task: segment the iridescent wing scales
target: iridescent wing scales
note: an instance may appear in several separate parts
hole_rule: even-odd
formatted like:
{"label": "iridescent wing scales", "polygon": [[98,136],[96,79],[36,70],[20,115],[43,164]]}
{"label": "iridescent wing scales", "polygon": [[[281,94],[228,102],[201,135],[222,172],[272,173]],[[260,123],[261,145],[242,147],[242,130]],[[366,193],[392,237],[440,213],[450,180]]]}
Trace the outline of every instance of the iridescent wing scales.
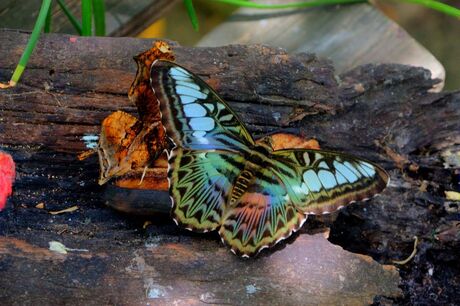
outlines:
{"label": "iridescent wing scales", "polygon": [[176,64],[162,60],[158,60],[152,64],[151,73],[151,84],[154,92],[160,103],[160,109],[163,117],[162,121],[166,128],[168,134],[173,140],[175,144],[187,149],[202,150],[214,149],[229,150],[240,152],[255,144],[249,133],[232,110],[206,83],[197,76]]}
{"label": "iridescent wing scales", "polygon": [[170,194],[173,199],[173,206],[172,211],[174,219],[177,223],[188,229],[200,232],[204,232],[217,229],[221,224],[224,213],[227,209],[228,198],[232,189],[233,183],[244,165],[244,159],[239,155],[228,152],[214,151],[199,151],[179,148],[175,149],[170,158],[170,167],[168,175],[170,182]]}
{"label": "iridescent wing scales", "polygon": [[382,191],[387,185],[389,181],[389,176],[381,167],[369,161],[346,154],[328,151],[316,150],[282,150],[271,153],[274,159],[273,168],[285,185],[292,200],[298,209],[306,213],[315,214],[329,213],[355,201],[365,200]]}
{"label": "iridescent wing scales", "polygon": [[253,139],[227,104],[203,81],[198,77],[184,68],[171,62],[159,60],[152,64],[151,73],[151,82],[152,88],[159,102],[163,124],[166,128],[168,136],[172,139],[175,145],[169,155],[169,167],[168,176],[170,183],[170,192],[173,202],[172,214],[176,222],[189,229],[202,232],[215,229],[219,226],[226,207],[227,197],[232,188],[232,184],[244,165],[244,158],[239,154],[248,150],[254,143]]}
{"label": "iridescent wing scales", "polygon": [[[168,177],[170,181],[170,193],[173,200],[173,216],[177,223],[189,229],[202,232],[218,229],[223,241],[230,246],[235,253],[246,256],[255,254],[265,247],[273,245],[301,227],[308,213],[320,214],[334,211],[347,204],[368,198],[384,189],[389,179],[388,174],[380,167],[368,161],[340,153],[312,150],[284,150],[258,155],[258,162],[249,166],[253,176],[241,180],[246,168],[255,161],[249,161],[244,157],[257,155],[255,144],[251,136],[228,105],[201,79],[184,68],[170,62],[158,60],[152,65],[151,74],[152,87],[159,101],[164,125],[175,146],[170,154]],[[235,189],[243,184],[244,190],[235,202],[230,201],[235,195]]]}
{"label": "iridescent wing scales", "polygon": [[385,188],[389,179],[388,174],[380,167],[368,161],[356,157],[334,152],[318,150],[284,150],[272,152],[265,161],[265,165],[254,172],[254,178],[250,183],[238,203],[227,210],[223,220],[223,224],[219,232],[225,243],[230,246],[234,253],[245,256],[250,256],[256,254],[265,247],[270,247],[299,229],[306,219],[308,214],[320,214],[329,213],[353,202],[367,199]]}
{"label": "iridescent wing scales", "polygon": [[248,184],[247,189],[238,202],[228,210],[224,216],[223,223],[219,231],[221,237],[225,244],[229,245],[234,253],[246,257],[256,254],[262,249],[273,245],[290,235],[301,227],[307,218],[306,214],[299,211],[293,204],[283,183],[279,178],[272,170],[268,169],[260,169],[255,178]]}

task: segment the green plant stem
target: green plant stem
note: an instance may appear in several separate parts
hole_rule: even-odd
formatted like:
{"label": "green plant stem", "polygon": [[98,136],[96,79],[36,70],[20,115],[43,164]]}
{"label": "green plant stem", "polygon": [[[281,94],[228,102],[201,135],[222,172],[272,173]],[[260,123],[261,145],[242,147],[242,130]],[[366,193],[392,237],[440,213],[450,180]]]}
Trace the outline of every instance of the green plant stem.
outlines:
{"label": "green plant stem", "polygon": [[[212,0],[214,1],[237,6],[242,7],[246,7],[262,9],[277,9],[300,8],[319,6],[326,5],[349,4],[356,3],[367,2],[367,0],[314,0],[306,2],[295,2],[284,4],[271,4],[255,3],[250,1],[242,0]],[[191,0],[183,0],[184,4],[186,8],[190,19],[195,30],[198,30],[199,26],[198,20]]]}
{"label": "green plant stem", "polygon": [[16,85],[20,78],[27,64],[31,54],[34,49],[40,35],[40,33],[44,26],[49,10],[50,10],[51,0],[43,0],[38,16],[31,35],[24,51],[14,72],[8,85],[3,84],[0,87],[5,88],[11,87]]}
{"label": "green plant stem", "polygon": [[185,6],[191,22],[193,27],[195,31],[198,31],[199,29],[199,23],[198,18],[195,11],[192,0],[183,0],[183,2]]}
{"label": "green plant stem", "polygon": [[81,4],[82,24],[82,31],[81,35],[84,36],[91,36],[92,34],[92,0],[81,0]]}
{"label": "green plant stem", "polygon": [[[331,5],[352,3],[367,2],[367,0],[316,0],[299,2],[295,2],[283,4],[271,4],[255,3],[250,1],[238,0],[212,0],[214,1],[242,7],[246,7],[264,9],[278,9],[297,8],[318,6],[325,5]],[[402,2],[406,2],[411,3],[418,4],[454,17],[460,18],[460,9],[454,7],[443,3],[439,1],[429,0],[399,0]]]}
{"label": "green plant stem", "polygon": [[273,4],[255,3],[250,1],[238,0],[212,0],[214,1],[242,7],[246,7],[262,9],[278,9],[297,8],[310,7],[326,5],[333,5],[364,2],[367,2],[367,0],[317,0],[298,2],[294,2],[283,4]]}
{"label": "green plant stem", "polygon": [[78,20],[76,18],[70,11],[69,9],[62,0],[57,0],[57,2],[60,7],[75,29],[77,31],[78,35],[82,35],[82,27]]}
{"label": "green plant stem", "polygon": [[50,6],[51,7],[49,7],[45,22],[44,27],[44,32],[46,33],[50,33],[51,31],[51,23],[52,7],[52,2]]}
{"label": "green plant stem", "polygon": [[98,36],[105,36],[105,30],[106,32],[105,23],[105,7],[104,0],[94,0],[92,1],[94,17],[95,29],[95,35]]}
{"label": "green plant stem", "polygon": [[438,1],[426,0],[401,0],[399,1],[418,4],[429,8],[446,14],[455,17],[460,18],[460,9],[448,5]]}

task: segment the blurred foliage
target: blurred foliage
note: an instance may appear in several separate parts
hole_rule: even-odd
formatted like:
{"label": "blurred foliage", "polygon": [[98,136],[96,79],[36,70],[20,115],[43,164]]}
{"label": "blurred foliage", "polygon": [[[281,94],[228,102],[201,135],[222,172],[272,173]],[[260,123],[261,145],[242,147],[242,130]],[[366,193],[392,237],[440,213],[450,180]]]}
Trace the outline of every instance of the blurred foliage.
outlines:
{"label": "blurred foliage", "polygon": [[[421,7],[415,7],[406,3],[389,3],[384,0],[379,0],[377,3],[378,8],[387,16],[395,21],[409,33],[415,39],[429,50],[442,64],[446,68],[445,90],[456,90],[460,89],[460,52],[454,50],[460,50],[460,30],[459,21],[454,18],[447,18],[442,14],[433,14],[432,12]],[[459,1],[449,1],[452,6]]]}
{"label": "blurred foliage", "polygon": [[[57,3],[64,13],[79,35],[86,36],[96,35],[105,36],[105,9],[104,0],[81,0],[81,24],[66,6],[63,0],[42,0],[42,5],[30,38],[28,43],[14,72],[9,83],[5,84],[0,83],[0,88],[8,88],[16,85],[20,78],[27,64],[29,58],[34,48],[40,34],[43,29],[47,32],[51,31],[51,14],[52,4]],[[210,0],[206,1],[210,6],[205,7],[216,9],[211,5],[222,4],[236,7],[250,7],[260,9],[287,9],[352,3],[367,2],[367,0],[315,0],[283,3],[281,4],[270,4],[241,0]],[[433,0],[399,0],[399,2],[406,2],[413,3],[433,9],[448,15],[460,18],[460,10],[454,7],[439,1]],[[183,6],[191,22],[193,29],[198,32],[200,18],[195,9],[193,0],[183,0]],[[159,28],[166,23],[164,19],[156,24],[150,27],[139,36],[144,37],[153,33],[158,33]],[[226,11],[230,13],[233,9],[226,7]],[[192,34],[191,39],[198,36]],[[169,28],[168,23],[165,28]]]}

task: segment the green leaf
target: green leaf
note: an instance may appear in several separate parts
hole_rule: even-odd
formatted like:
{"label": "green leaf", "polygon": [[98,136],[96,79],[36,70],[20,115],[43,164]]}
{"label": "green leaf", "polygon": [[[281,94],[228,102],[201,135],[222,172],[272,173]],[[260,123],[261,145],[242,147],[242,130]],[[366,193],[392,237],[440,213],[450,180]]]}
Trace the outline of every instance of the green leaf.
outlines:
{"label": "green leaf", "polygon": [[[215,2],[219,2],[242,7],[246,7],[264,9],[280,9],[295,8],[312,7],[326,5],[351,4],[351,3],[368,2],[367,0],[314,0],[310,1],[294,2],[283,4],[273,4],[255,3],[250,1],[240,0],[214,0]],[[460,18],[460,10],[452,6],[443,3],[439,1],[429,0],[401,0],[401,2],[406,2],[418,4],[432,9],[454,17]]]}
{"label": "green leaf", "polygon": [[104,0],[94,0],[92,1],[94,17],[95,29],[95,35],[98,36],[105,36],[106,27],[105,22],[105,7]]}
{"label": "green leaf", "polygon": [[183,2],[185,6],[189,17],[193,27],[195,31],[198,31],[199,29],[199,23],[198,18],[195,11],[192,0],[184,0]]}
{"label": "green leaf", "polygon": [[91,36],[92,34],[92,0],[81,0],[81,4],[82,22],[82,36]]}
{"label": "green leaf", "polygon": [[82,35],[82,27],[78,20],[76,18],[70,11],[69,9],[62,0],[57,0],[57,2],[60,7],[68,19],[79,35]]}
{"label": "green leaf", "polygon": [[10,86],[15,86],[19,80],[27,64],[31,54],[35,47],[39,37],[40,33],[43,28],[49,12],[51,4],[51,0],[43,0],[38,16],[31,35],[24,51],[10,81]]}
{"label": "green leaf", "polygon": [[454,17],[460,18],[460,9],[448,5],[438,1],[426,0],[402,0],[406,2],[418,4],[432,9],[443,13]]}
{"label": "green leaf", "polygon": [[46,33],[50,33],[51,31],[51,20],[52,8],[52,4],[51,4],[46,17],[44,28],[44,32]]}
{"label": "green leaf", "polygon": [[353,3],[367,2],[367,0],[314,0],[310,1],[294,2],[283,4],[275,4],[255,3],[250,1],[238,0],[214,0],[215,2],[219,2],[238,6],[242,7],[246,7],[262,9],[278,9],[297,8],[312,7],[316,6],[329,5],[333,5]]}

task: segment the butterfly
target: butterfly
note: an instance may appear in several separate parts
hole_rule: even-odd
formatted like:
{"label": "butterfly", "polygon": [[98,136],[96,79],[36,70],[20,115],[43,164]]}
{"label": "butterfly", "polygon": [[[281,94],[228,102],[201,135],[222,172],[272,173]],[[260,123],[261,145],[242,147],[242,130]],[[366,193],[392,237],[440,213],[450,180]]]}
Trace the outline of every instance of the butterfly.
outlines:
{"label": "butterfly", "polygon": [[245,257],[252,256],[288,237],[302,226],[309,214],[322,214],[332,212],[355,201],[365,200],[382,191],[387,185],[389,177],[383,168],[369,161],[345,154],[323,150],[289,149],[274,151],[267,145],[256,143],[236,114],[222,98],[198,76],[175,63],[157,59],[151,66],[150,77],[151,85],[160,106],[162,121],[173,147],[168,153],[168,170],[169,190],[172,201],[172,216],[178,225],[192,231],[203,232],[218,230],[222,240],[235,254]]}

